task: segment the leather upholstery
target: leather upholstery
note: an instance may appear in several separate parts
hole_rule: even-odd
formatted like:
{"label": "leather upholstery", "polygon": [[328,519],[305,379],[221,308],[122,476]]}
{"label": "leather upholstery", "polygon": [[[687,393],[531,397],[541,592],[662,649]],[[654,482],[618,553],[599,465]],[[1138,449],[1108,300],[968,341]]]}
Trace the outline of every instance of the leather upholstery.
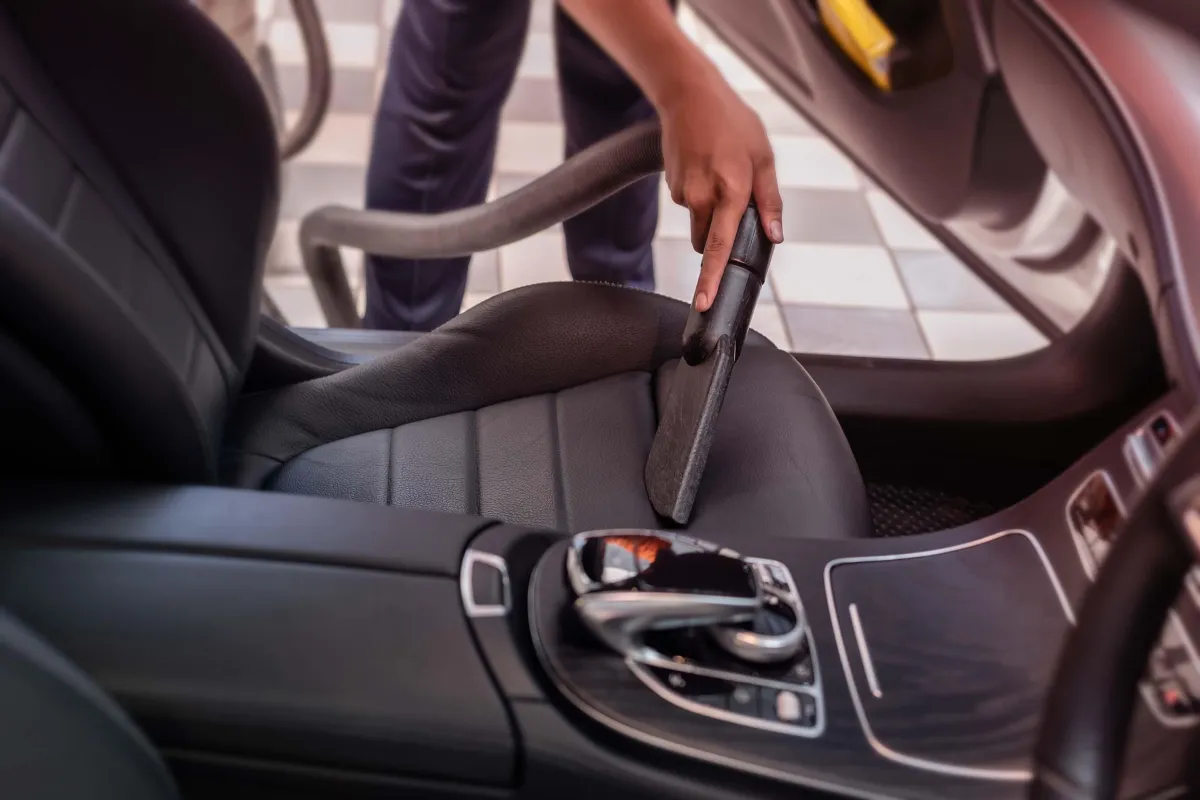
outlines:
{"label": "leather upholstery", "polygon": [[[687,305],[660,296],[605,285],[541,284],[496,297],[398,351],[336,375],[246,397],[231,424],[230,478],[239,485],[486,516],[506,521],[576,531],[604,527],[662,527],[646,498],[642,477],[661,402],[678,359]],[[870,535],[867,507],[857,467],[834,416],[814,382],[795,361],[755,333],[736,367],[689,530],[734,543],[741,529],[767,535],[821,537]]]}
{"label": "leather upholstery", "polygon": [[[614,524],[657,525],[642,490],[642,468],[656,422],[662,369],[678,358],[687,305],[661,297],[605,285],[564,284],[530,287],[495,298],[406,347],[354,368],[241,396],[258,322],[261,271],[278,204],[278,163],[271,116],[248,68],[221,34],[191,4],[161,0],[10,0],[0,10],[0,362],[12,368],[0,377],[0,410],[39,409],[24,431],[0,433],[6,468],[31,473],[138,477],[177,482],[215,482],[486,514],[507,520],[575,529]],[[868,531],[861,481],[836,421],[806,372],[755,334],[736,375],[696,512],[696,525],[794,535],[861,535]],[[44,458],[46,442],[63,445],[56,459]]]}
{"label": "leather upholstery", "polygon": [[[119,464],[121,472],[160,479],[212,481],[223,418],[240,387],[256,331],[262,264],[277,206],[278,165],[269,113],[254,80],[221,35],[189,4],[122,0],[93,4],[58,0],[12,0],[0,8],[0,321],[5,331],[53,374],[60,392],[77,398],[92,411],[96,437],[105,442],[110,456],[95,463]],[[8,463],[25,464],[19,452]]]}

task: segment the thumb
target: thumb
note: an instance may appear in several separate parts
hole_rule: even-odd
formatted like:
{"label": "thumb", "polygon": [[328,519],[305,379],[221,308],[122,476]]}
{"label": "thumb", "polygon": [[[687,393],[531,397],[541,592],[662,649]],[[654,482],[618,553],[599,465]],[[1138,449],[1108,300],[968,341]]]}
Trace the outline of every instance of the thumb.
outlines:
{"label": "thumb", "polygon": [[783,203],[778,185],[773,159],[768,159],[756,168],[753,185],[753,195],[763,230],[773,243],[778,244],[783,241],[782,213]]}

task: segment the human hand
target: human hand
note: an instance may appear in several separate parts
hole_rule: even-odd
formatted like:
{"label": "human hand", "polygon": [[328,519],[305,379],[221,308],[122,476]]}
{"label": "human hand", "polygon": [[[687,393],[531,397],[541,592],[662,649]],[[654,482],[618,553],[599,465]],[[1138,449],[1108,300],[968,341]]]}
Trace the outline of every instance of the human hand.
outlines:
{"label": "human hand", "polygon": [[713,69],[704,81],[691,83],[660,103],[666,178],[673,202],[689,209],[691,218],[691,239],[695,251],[702,254],[701,272],[693,304],[698,311],[707,311],[715,297],[742,216],[752,197],[755,201],[763,228],[771,242],[782,243],[782,201],[776,177],[773,151],[762,122]]}

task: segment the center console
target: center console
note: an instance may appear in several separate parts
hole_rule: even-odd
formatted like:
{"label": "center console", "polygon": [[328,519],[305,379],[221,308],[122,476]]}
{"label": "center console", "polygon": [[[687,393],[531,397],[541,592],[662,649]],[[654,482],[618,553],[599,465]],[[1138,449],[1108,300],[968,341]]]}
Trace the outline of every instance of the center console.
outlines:
{"label": "center console", "polygon": [[[270,797],[573,798],[893,797],[1016,798],[1025,796],[1041,711],[1058,654],[1101,558],[1172,437],[1183,401],[1169,397],[1034,495],[1008,510],[959,528],[920,536],[851,540],[763,538],[740,530],[712,543],[675,532],[621,530],[569,535],[482,520],[317,498],[213,488],[30,486],[6,489],[0,530],[0,604],[53,644],[121,702],[166,756],[185,797]],[[1186,771],[1200,707],[1200,591],[1182,595],[1146,674],[1126,764],[1123,797],[1189,797]]]}

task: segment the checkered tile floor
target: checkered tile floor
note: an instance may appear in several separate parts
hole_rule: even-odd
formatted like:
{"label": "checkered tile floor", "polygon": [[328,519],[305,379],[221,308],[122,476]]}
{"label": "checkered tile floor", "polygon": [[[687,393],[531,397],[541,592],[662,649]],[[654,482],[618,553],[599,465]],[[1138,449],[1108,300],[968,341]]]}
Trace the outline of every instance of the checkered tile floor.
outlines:
{"label": "checkered tile floor", "polygon": [[[1042,347],[1044,339],[882,192],[872,186],[843,154],[787,106],[685,7],[680,22],[764,119],[774,145],[785,204],[785,243],[776,249],[769,288],[762,297],[752,324],[782,347],[801,352],[911,358],[980,359],[1006,356]],[[328,0],[322,2],[336,68],[332,111],[315,143],[287,168],[284,203],[267,287],[293,325],[322,326],[323,321],[301,267],[296,242],[298,220],[310,209],[329,202],[361,207],[372,115],[383,76],[391,27],[398,12],[399,0]],[[563,148],[551,40],[551,0],[538,0],[517,82],[505,107],[492,192],[500,195],[555,166]],[[478,254],[471,263],[467,307],[497,292],[534,282],[568,279],[561,233],[551,231],[494,252]],[[661,293],[688,300],[694,289],[700,258],[690,249],[687,212],[671,203],[664,187],[659,228],[655,244],[657,282]],[[286,0],[258,0],[264,34],[272,45],[287,108],[294,114],[304,99],[305,82],[301,41]],[[346,253],[353,285],[362,293],[361,255]]]}

